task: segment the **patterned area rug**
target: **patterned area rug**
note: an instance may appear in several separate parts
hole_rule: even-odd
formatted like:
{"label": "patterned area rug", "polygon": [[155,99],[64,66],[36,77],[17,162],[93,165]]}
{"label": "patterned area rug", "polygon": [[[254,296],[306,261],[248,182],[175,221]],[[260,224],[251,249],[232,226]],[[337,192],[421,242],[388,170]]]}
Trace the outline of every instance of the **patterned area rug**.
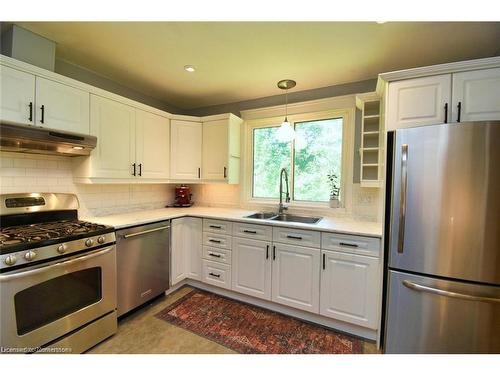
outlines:
{"label": "patterned area rug", "polygon": [[156,317],[223,345],[239,353],[286,354],[312,353],[317,354],[356,354],[362,352],[362,341],[359,339],[265,309],[199,290],[194,290],[157,314]]}

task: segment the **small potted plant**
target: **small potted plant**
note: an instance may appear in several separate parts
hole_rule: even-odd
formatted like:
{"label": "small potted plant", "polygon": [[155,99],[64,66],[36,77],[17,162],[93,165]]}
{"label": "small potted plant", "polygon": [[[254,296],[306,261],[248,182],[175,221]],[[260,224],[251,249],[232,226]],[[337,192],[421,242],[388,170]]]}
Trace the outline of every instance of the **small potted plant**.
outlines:
{"label": "small potted plant", "polygon": [[339,196],[340,190],[340,186],[339,179],[337,175],[333,173],[331,173],[327,175],[328,182],[330,186],[330,197],[329,204],[331,208],[338,208],[340,205],[340,200]]}

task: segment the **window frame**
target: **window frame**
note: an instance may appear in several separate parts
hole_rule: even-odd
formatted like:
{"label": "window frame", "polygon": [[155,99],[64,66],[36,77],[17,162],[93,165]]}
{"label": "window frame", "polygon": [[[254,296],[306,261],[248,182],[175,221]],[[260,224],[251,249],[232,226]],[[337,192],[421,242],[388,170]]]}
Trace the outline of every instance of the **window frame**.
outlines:
{"label": "window frame", "polygon": [[[343,122],[342,130],[341,191],[341,195],[342,199],[340,207],[334,209],[330,208],[328,202],[320,202],[293,200],[288,204],[290,208],[305,209],[323,209],[334,210],[338,212],[350,212],[352,200],[354,143],[354,108],[347,108],[343,109],[335,109],[323,111],[301,113],[289,115],[288,119],[295,128],[295,123],[330,119],[335,118],[342,118]],[[253,165],[254,161],[253,148],[253,133],[254,129],[262,128],[277,127],[282,123],[283,117],[281,116],[253,119],[245,121],[245,164],[243,173],[244,189],[244,203],[248,206],[263,208],[269,206],[272,210],[279,202],[279,198],[265,198],[253,197]],[[293,193],[294,173],[294,164],[291,164],[290,189]],[[292,146],[291,162],[294,163],[295,146]]]}

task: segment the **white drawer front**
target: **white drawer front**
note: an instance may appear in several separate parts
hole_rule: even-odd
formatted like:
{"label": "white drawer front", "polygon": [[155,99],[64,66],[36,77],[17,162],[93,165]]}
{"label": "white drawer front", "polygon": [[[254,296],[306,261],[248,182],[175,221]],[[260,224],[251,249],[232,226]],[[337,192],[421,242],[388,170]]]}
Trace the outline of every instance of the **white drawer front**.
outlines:
{"label": "white drawer front", "polygon": [[244,223],[233,223],[233,236],[243,237],[252,239],[268,241],[272,241],[272,226],[260,225]]}
{"label": "white drawer front", "polygon": [[203,231],[207,232],[216,233],[226,234],[230,235],[231,233],[232,226],[232,222],[225,221],[212,219],[203,219]]}
{"label": "white drawer front", "polygon": [[314,231],[304,230],[288,228],[273,227],[273,241],[301,246],[320,248],[321,234],[322,233]]}
{"label": "white drawer front", "polygon": [[220,248],[230,250],[231,248],[231,236],[227,235],[204,232],[203,235],[203,245]]}
{"label": "white drawer front", "polygon": [[231,289],[231,267],[228,265],[210,261],[203,259],[202,262],[202,281],[209,284],[217,286],[222,288]]}
{"label": "white drawer front", "polygon": [[214,261],[231,265],[231,251],[217,248],[210,246],[203,246],[203,258],[207,260]]}
{"label": "white drawer front", "polygon": [[379,257],[380,255],[381,241],[379,238],[358,236],[344,234],[328,233],[322,233],[322,249],[331,250],[355,254]]}

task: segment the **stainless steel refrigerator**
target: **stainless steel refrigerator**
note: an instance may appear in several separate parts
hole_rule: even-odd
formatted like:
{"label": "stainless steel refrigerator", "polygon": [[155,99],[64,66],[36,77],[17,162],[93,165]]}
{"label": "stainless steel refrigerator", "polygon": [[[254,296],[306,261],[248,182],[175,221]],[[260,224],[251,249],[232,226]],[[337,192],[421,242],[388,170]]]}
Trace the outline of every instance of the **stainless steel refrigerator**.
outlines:
{"label": "stainless steel refrigerator", "polygon": [[384,344],[386,353],[500,353],[500,121],[445,124],[396,130],[388,136],[388,173],[385,228],[387,259],[385,286],[385,331]]}

